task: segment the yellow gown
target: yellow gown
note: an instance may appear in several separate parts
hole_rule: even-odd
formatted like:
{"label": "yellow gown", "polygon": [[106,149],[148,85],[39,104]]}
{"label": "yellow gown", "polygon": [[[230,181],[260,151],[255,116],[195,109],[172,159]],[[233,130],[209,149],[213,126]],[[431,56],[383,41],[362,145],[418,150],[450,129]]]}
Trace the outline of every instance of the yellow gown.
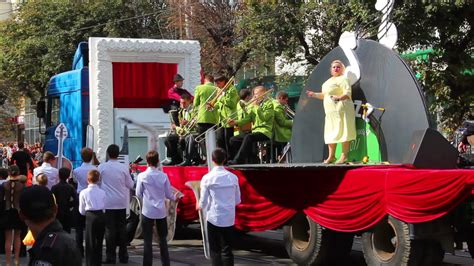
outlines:
{"label": "yellow gown", "polygon": [[[347,78],[343,76],[336,77],[332,77],[325,82],[322,86],[322,92],[324,96],[323,102],[325,113],[324,139],[326,144],[336,143],[340,143],[353,140],[356,138],[355,116],[354,105],[351,96],[351,87]],[[331,96],[341,96],[344,95],[348,95],[350,99],[336,102],[331,99]]]}

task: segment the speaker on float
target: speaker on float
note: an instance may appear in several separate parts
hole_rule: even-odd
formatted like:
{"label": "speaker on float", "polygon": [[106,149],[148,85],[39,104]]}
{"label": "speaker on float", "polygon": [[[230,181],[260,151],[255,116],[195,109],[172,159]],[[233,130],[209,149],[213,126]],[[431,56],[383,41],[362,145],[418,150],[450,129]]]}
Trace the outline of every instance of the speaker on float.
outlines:
{"label": "speaker on float", "polygon": [[423,130],[418,130],[414,132],[410,143],[409,149],[404,158],[403,164],[413,165],[417,168],[440,169],[450,169],[457,168],[458,150],[452,145],[437,131],[430,128]]}

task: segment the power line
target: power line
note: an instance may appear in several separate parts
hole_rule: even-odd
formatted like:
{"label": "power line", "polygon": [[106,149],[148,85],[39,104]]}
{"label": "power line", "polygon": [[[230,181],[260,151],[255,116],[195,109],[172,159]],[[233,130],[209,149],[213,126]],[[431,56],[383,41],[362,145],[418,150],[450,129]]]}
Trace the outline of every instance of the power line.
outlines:
{"label": "power line", "polygon": [[[159,10],[154,12],[136,16],[127,18],[121,19],[116,20],[94,25],[73,30],[70,31],[71,33],[84,30],[91,29],[97,27],[104,26],[110,23],[114,24],[139,18],[146,17],[156,14],[163,13],[165,12],[163,10]],[[17,8],[6,12],[0,13],[0,15],[4,15],[7,14],[12,13],[19,10],[21,8]]]}
{"label": "power line", "polygon": [[70,31],[71,33],[74,32],[90,29],[101,26],[104,26],[110,23],[115,24],[113,23],[118,23],[135,19],[149,16],[160,13],[164,13],[163,9],[159,11],[156,11],[154,12],[136,16],[123,19],[119,19],[114,21],[110,21],[105,23],[98,24],[90,26],[77,29]]}

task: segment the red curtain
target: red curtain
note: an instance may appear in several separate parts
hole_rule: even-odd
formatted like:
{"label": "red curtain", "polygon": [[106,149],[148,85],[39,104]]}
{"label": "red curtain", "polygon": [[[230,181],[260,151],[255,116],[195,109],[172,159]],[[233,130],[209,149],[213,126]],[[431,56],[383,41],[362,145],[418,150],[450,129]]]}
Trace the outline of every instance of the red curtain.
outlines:
{"label": "red curtain", "polygon": [[[332,167],[308,168],[275,168],[267,170],[252,170],[232,171],[239,177],[242,199],[242,203],[237,207],[236,228],[247,231],[261,231],[276,228],[282,225],[297,212],[304,212],[313,220],[325,227],[344,232],[355,232],[369,228],[387,215],[391,215],[405,222],[414,223],[430,221],[446,214],[470,195],[474,195],[474,170],[419,170],[397,166],[395,167],[368,167],[350,170]],[[171,184],[182,191],[186,195],[178,205],[179,209],[178,218],[189,221],[197,219],[194,195],[184,184],[187,180],[200,180],[207,171],[205,167],[164,167],[165,172],[169,175]]]}
{"label": "red curtain", "polygon": [[177,72],[178,64],[150,63],[145,63],[113,62],[113,86],[114,108],[159,108],[168,103],[167,91],[173,84],[173,77]]}

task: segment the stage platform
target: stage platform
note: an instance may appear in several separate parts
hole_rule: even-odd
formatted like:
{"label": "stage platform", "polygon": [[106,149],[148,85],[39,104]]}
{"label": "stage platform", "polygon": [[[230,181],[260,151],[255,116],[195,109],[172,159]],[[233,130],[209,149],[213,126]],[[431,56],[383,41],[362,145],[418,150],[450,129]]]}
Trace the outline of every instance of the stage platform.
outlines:
{"label": "stage platform", "polygon": [[367,164],[357,163],[335,164],[313,163],[272,163],[270,164],[251,164],[231,165],[226,167],[233,169],[241,170],[250,169],[260,170],[271,169],[276,168],[280,170],[289,169],[293,170],[298,169],[331,169],[335,168],[342,169],[347,169],[347,170],[360,168],[365,167],[372,167],[381,166],[386,167],[390,164]]}
{"label": "stage platform", "polygon": [[[261,231],[277,228],[284,224],[297,213],[304,213],[311,219],[325,227],[342,232],[356,232],[366,230],[388,215],[409,223],[417,223],[430,221],[447,214],[467,198],[474,195],[474,171],[466,169],[441,170],[433,169],[421,169],[400,165],[374,164],[346,164],[297,163],[293,164],[260,164],[234,165],[227,168],[238,176],[242,202],[237,206],[236,227],[244,231]],[[186,167],[172,166],[163,168],[173,186],[185,195],[178,205],[178,221],[186,223],[197,219],[196,204],[193,191],[184,184],[189,181],[200,181],[209,170],[203,166],[192,166]]]}

